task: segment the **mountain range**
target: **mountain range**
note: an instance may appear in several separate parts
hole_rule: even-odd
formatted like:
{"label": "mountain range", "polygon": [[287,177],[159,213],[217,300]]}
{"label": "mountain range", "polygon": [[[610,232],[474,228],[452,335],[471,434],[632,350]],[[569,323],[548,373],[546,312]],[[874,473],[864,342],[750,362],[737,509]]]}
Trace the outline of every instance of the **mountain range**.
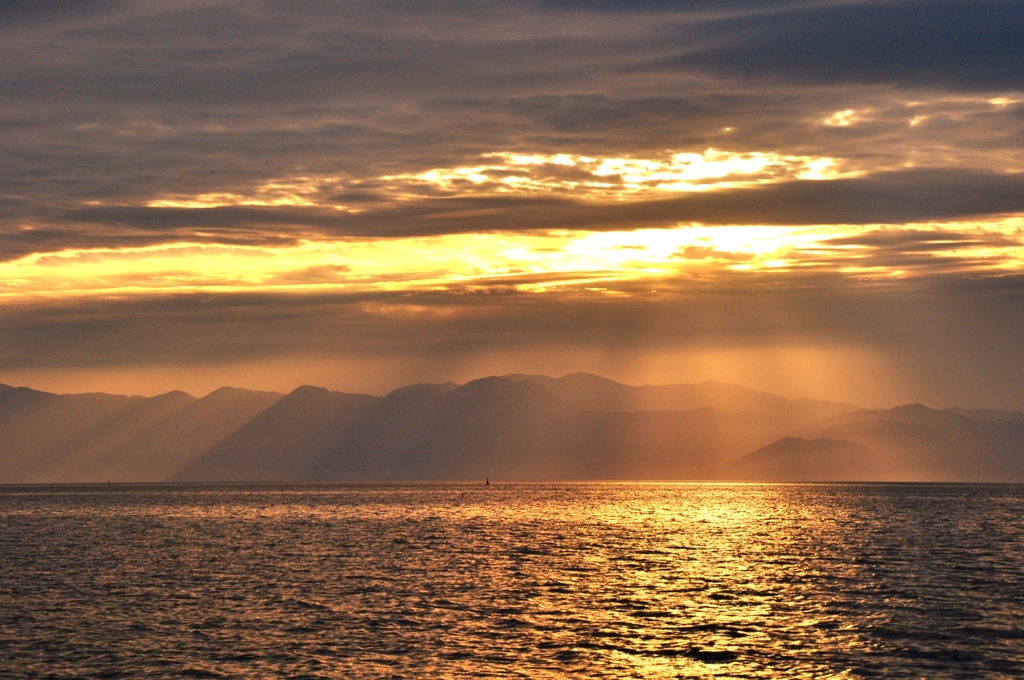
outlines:
{"label": "mountain range", "polygon": [[957,409],[935,410],[916,403],[882,411],[808,399],[789,399],[735,385],[714,382],[635,387],[579,372],[559,378],[518,374],[484,378],[461,385],[453,383],[410,385],[381,396],[336,392],[305,385],[286,395],[224,387],[200,399],[178,391],[147,398],[100,394],[60,395],[0,384],[0,483],[223,481],[444,480],[678,479],[792,481],[1024,481],[1024,412]]}

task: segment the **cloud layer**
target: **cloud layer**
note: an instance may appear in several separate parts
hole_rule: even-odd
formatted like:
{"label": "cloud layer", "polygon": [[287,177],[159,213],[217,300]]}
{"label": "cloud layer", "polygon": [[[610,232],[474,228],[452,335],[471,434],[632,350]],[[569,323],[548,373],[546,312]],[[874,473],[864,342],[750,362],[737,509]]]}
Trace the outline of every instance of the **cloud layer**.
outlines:
{"label": "cloud layer", "polygon": [[[582,345],[618,352],[793,343],[874,348],[920,374],[964,357],[976,375],[1014,375],[1018,279],[1024,266],[1024,53],[1024,11],[1017,2],[824,1],[736,2],[233,2],[214,0],[60,2],[0,2],[0,369],[139,366],[395,352],[429,361],[440,352],[539,351],[546,345]],[[1024,403],[1024,391],[979,388],[966,376],[946,387],[923,387],[922,396],[966,390],[981,400]],[[960,329],[966,314],[984,350],[925,337]],[[700,229],[722,229],[718,237],[693,240]]]}

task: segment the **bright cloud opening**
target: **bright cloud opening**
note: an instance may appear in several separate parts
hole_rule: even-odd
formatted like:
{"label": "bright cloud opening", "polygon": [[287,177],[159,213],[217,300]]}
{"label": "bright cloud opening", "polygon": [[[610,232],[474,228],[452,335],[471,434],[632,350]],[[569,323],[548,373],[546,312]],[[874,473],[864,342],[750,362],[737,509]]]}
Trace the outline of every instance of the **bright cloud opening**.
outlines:
{"label": "bright cloud opening", "polygon": [[421,173],[388,176],[381,178],[397,185],[427,185],[451,193],[487,191],[497,193],[572,193],[578,196],[629,196],[665,192],[689,192],[795,179],[831,179],[841,176],[836,159],[826,157],[786,155],[760,152],[738,153],[708,149],[702,153],[670,153],[660,158],[604,158],[563,154],[522,154],[503,152],[485,155],[479,165],[451,168],[437,168]]}
{"label": "bright cloud opening", "polygon": [[878,225],[795,227],[773,226],[714,227],[688,224],[677,228],[603,232],[567,231],[494,234],[475,233],[413,238],[306,241],[282,247],[184,243],[137,248],[68,250],[0,263],[0,300],[213,292],[418,291],[500,286],[536,291],[577,286],[597,292],[627,281],[686,278],[690,276],[729,276],[733,272],[817,270],[870,278],[912,277],[919,274],[953,271],[984,276],[1024,271],[1024,217],[996,221],[909,225],[901,227]]}

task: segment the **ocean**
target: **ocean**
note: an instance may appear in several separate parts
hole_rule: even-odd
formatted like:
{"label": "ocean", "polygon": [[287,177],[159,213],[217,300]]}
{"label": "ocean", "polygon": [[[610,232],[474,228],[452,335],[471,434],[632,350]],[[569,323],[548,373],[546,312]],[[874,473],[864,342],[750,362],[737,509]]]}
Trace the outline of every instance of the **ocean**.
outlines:
{"label": "ocean", "polygon": [[1024,485],[861,484],[499,483],[42,486],[0,487],[0,678],[232,678],[595,677],[620,678],[1024,677]]}

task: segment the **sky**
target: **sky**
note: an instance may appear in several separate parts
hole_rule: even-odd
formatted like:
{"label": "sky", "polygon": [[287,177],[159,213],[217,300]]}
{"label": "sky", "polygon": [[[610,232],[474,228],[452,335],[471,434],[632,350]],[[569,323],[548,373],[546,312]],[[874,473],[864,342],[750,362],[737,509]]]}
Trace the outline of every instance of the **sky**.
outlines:
{"label": "sky", "polygon": [[180,388],[200,395],[222,385],[286,391],[304,383],[375,393],[416,381],[466,380],[490,374],[594,372],[632,384],[722,380],[782,394],[881,406],[918,401],[934,406],[1024,408],[1024,45],[1024,4],[1016,1],[728,0],[421,2],[162,0],[0,0],[0,382],[66,392],[95,391],[149,394]]}

